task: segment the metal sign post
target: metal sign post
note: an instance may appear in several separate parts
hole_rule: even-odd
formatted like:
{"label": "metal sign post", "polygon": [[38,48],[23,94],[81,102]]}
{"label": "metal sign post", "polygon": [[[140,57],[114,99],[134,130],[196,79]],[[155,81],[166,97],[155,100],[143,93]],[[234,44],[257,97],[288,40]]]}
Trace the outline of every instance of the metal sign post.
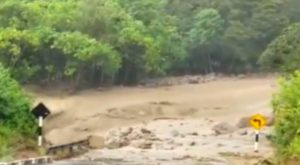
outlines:
{"label": "metal sign post", "polygon": [[249,123],[255,130],[255,136],[254,151],[257,152],[260,150],[258,148],[259,142],[260,129],[266,125],[266,121],[265,117],[259,114],[255,114],[257,115],[254,115],[250,118]]}
{"label": "metal sign post", "polygon": [[43,135],[42,129],[43,125],[43,121],[47,116],[51,114],[49,110],[43,103],[40,103],[31,111],[34,116],[38,119],[38,146],[41,147],[42,145],[42,138],[43,140],[42,133]]}
{"label": "metal sign post", "polygon": [[254,151],[257,152],[258,152],[259,136],[259,132],[260,134],[259,130],[256,130],[255,133],[255,138]]}

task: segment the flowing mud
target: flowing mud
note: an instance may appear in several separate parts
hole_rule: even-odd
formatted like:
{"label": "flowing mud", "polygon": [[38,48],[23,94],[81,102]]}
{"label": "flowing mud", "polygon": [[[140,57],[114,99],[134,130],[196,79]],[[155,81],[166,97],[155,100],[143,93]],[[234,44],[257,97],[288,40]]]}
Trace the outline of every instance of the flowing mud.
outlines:
{"label": "flowing mud", "polygon": [[[268,77],[264,78],[222,78],[215,81],[199,84],[193,84],[151,88],[139,87],[128,88],[122,87],[105,90],[89,90],[70,96],[62,95],[46,95],[44,91],[40,91],[35,94],[37,101],[42,101],[52,110],[52,116],[45,121],[45,136],[49,144],[55,145],[67,143],[85,138],[90,135],[100,135],[109,138],[121,138],[119,134],[108,134],[122,129],[147,129],[156,137],[151,140],[143,138],[136,140],[128,140],[127,144],[121,147],[91,151],[82,157],[76,162],[94,160],[87,164],[151,165],[157,164],[166,165],[170,164],[179,165],[250,165],[272,151],[265,135],[269,132],[269,128],[264,129],[260,145],[261,153],[253,153],[254,131],[250,128],[239,129],[235,127],[240,118],[257,113],[269,115],[271,111],[269,104],[274,87],[274,77]],[[221,122],[225,122],[234,127],[233,131],[218,136],[212,128]],[[57,162],[61,165],[65,162]]]}

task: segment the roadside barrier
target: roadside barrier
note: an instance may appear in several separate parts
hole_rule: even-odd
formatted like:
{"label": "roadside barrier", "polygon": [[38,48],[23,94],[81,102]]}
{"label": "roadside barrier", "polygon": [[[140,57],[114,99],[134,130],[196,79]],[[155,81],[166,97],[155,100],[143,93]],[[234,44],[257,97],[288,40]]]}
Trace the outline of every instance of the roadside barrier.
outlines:
{"label": "roadside barrier", "polygon": [[66,144],[54,146],[49,147],[46,152],[47,155],[50,155],[56,158],[57,159],[66,158],[76,156],[84,153],[88,151],[89,147],[89,143],[87,139],[83,140],[82,140]]}
{"label": "roadside barrier", "polygon": [[48,156],[43,156],[45,157],[28,158],[30,159],[17,160],[9,162],[0,162],[0,165],[43,165],[47,164],[52,163],[53,160],[52,157]]}

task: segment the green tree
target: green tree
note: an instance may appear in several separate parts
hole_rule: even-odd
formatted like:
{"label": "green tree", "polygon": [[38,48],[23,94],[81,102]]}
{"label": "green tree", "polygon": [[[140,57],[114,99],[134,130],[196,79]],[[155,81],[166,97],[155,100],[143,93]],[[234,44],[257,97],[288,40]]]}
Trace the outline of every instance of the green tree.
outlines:
{"label": "green tree", "polygon": [[[195,15],[195,19],[194,24],[190,31],[189,30],[187,34],[188,36],[188,42],[187,40],[188,47],[191,51],[196,53],[195,55],[197,60],[197,56],[201,56],[202,55],[195,52],[199,51],[199,49],[204,48],[208,50],[204,52],[202,51],[204,58],[202,57],[199,58],[202,59],[201,64],[203,64],[207,63],[207,72],[213,72],[213,69],[211,55],[211,50],[209,50],[214,41],[215,41],[220,38],[221,33],[223,29],[223,26],[224,22],[218,12],[214,9],[204,9],[199,12],[199,13]],[[197,66],[200,61],[195,61]],[[191,64],[194,65],[196,64]]]}
{"label": "green tree", "polygon": [[282,34],[269,44],[267,48],[262,55],[260,59],[260,63],[265,69],[278,71],[285,72],[292,72],[298,69],[299,69],[300,51],[299,47],[300,41],[299,36],[300,38],[300,24],[296,22],[296,24],[291,25],[282,32]]}
{"label": "green tree", "polygon": [[17,148],[18,144],[21,143],[28,142],[28,139],[33,139],[36,131],[36,121],[30,111],[31,106],[31,102],[29,98],[24,93],[16,81],[12,79],[8,71],[0,64],[0,136],[0,158],[4,156],[12,151]]}

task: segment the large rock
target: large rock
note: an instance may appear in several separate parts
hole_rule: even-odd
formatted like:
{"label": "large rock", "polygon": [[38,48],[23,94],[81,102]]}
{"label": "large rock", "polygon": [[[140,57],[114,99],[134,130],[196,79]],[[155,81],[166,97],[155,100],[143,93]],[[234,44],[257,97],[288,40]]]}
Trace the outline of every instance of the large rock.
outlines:
{"label": "large rock", "polygon": [[220,135],[225,134],[233,133],[237,128],[233,126],[226,122],[221,122],[223,123],[220,123],[216,125],[211,129],[214,130],[216,135]]}
{"label": "large rock", "polygon": [[250,126],[249,123],[250,117],[244,117],[240,119],[236,125],[238,128],[246,128]]}
{"label": "large rock", "polygon": [[108,139],[106,139],[105,143],[105,147],[109,149],[115,149],[127,146],[130,144],[129,140],[125,138],[116,137],[112,137]]}
{"label": "large rock", "polygon": [[132,133],[133,129],[134,128],[130,127],[125,129],[120,131],[122,137],[123,136],[127,136]]}
{"label": "large rock", "polygon": [[131,142],[130,145],[133,147],[141,149],[151,149],[152,145],[152,142],[144,139],[139,139],[141,140],[136,140]]}
{"label": "large rock", "polygon": [[124,147],[130,145],[132,145],[137,148],[142,148],[146,149],[152,146],[150,145],[153,145],[147,142],[152,141],[159,140],[152,131],[145,128],[136,128],[128,127],[130,128],[126,128],[114,130],[110,130],[106,136],[105,141],[105,146],[110,149],[114,149]]}
{"label": "large rock", "polygon": [[114,149],[123,147],[129,145],[129,142],[127,138],[125,137],[133,130],[129,129],[124,129],[126,130],[110,130],[107,134],[105,138],[105,147],[109,149]]}
{"label": "large rock", "polygon": [[89,147],[92,149],[100,149],[104,148],[105,144],[105,140],[104,137],[95,135],[91,135],[93,136],[89,136],[88,139]]}

